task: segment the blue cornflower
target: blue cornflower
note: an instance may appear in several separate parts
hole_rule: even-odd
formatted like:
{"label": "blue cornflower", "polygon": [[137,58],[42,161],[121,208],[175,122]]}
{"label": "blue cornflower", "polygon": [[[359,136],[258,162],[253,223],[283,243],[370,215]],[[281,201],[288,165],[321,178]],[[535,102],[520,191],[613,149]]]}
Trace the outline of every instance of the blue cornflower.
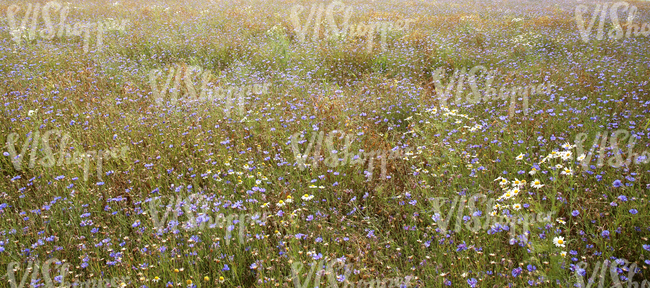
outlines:
{"label": "blue cornflower", "polygon": [[528,271],[533,272],[537,269],[536,266],[534,266],[530,264],[528,266],[527,264],[527,269]]}
{"label": "blue cornflower", "polygon": [[609,237],[610,233],[608,230],[604,230],[601,234],[602,237],[604,238]]}
{"label": "blue cornflower", "polygon": [[472,279],[468,279],[467,282],[470,286],[470,287],[474,288],[476,286],[477,282],[478,281],[474,278],[470,278]]}
{"label": "blue cornflower", "polygon": [[577,210],[573,210],[571,214],[572,214],[573,217],[575,217],[579,215],[581,213]]}
{"label": "blue cornflower", "polygon": [[631,209],[628,211],[632,214],[637,214],[638,213],[637,209]]}
{"label": "blue cornflower", "polygon": [[620,187],[622,186],[622,182],[620,180],[616,180],[613,182],[613,186],[616,188]]}
{"label": "blue cornflower", "polygon": [[516,277],[522,273],[523,269],[519,268],[516,268],[512,270],[512,276],[516,278]]}

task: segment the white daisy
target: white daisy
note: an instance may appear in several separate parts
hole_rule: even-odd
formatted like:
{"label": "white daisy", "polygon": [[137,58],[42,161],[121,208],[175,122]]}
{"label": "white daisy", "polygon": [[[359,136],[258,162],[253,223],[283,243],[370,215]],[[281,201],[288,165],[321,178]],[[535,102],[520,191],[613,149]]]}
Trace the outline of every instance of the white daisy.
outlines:
{"label": "white daisy", "polygon": [[577,147],[574,145],[572,145],[568,142],[567,142],[561,146],[563,148],[567,150]]}
{"label": "white daisy", "polygon": [[559,174],[564,175],[572,175],[573,173],[572,169],[567,167]]}
{"label": "white daisy", "polygon": [[560,236],[553,238],[553,241],[557,248],[558,247],[565,247],[564,237]]}
{"label": "white daisy", "polygon": [[514,188],[509,192],[511,192],[513,196],[517,196],[519,194],[520,190],[518,188]]}

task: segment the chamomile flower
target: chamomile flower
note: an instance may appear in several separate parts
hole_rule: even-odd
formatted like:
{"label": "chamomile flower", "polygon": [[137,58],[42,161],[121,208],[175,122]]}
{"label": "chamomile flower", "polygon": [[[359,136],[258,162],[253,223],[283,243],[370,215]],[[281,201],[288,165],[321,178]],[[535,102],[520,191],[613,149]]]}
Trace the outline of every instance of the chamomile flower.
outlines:
{"label": "chamomile flower", "polygon": [[559,218],[555,220],[557,221],[557,222],[564,225],[565,224],[567,223],[563,220]]}
{"label": "chamomile flower", "polygon": [[512,204],[514,205],[512,206],[515,211],[519,211],[522,207],[521,204],[517,203],[514,203],[516,204]]}
{"label": "chamomile flower", "polygon": [[577,161],[583,161],[586,157],[586,155],[585,154],[581,154],[578,158],[577,156]]}
{"label": "chamomile flower", "polygon": [[286,201],[288,203],[292,203],[293,201],[293,199],[291,195],[288,195]]}
{"label": "chamomile flower", "polygon": [[533,167],[531,170],[531,171],[528,172],[531,176],[536,174],[537,170],[537,169]]}
{"label": "chamomile flower", "polygon": [[550,158],[558,158],[559,156],[559,152],[556,150],[552,151],[548,156]]}
{"label": "chamomile flower", "polygon": [[263,204],[259,207],[263,208],[266,208],[270,206],[270,202],[267,202]]}
{"label": "chamomile flower", "polygon": [[498,178],[494,181],[500,180],[499,185],[504,186],[508,184],[510,182],[506,179],[501,177]]}
{"label": "chamomile flower", "polygon": [[281,200],[275,205],[278,207],[283,207],[285,204],[283,200]]}
{"label": "chamomile flower", "polygon": [[564,151],[566,152],[561,153],[561,159],[566,161],[567,160],[568,160],[572,158],[572,152],[570,151]]}
{"label": "chamomile flower", "polygon": [[555,168],[560,169],[564,168],[562,167],[564,166],[560,164],[556,164],[555,167]]}
{"label": "chamomile flower", "polygon": [[516,158],[516,160],[523,160],[524,156],[524,154],[523,153],[519,154]]}
{"label": "chamomile flower", "polygon": [[557,248],[558,247],[565,247],[565,244],[564,237],[560,236],[553,238],[553,241]]}
{"label": "chamomile flower", "polygon": [[309,201],[309,200],[313,199],[314,196],[313,195],[305,194],[300,198],[305,201]]}
{"label": "chamomile flower", "polygon": [[563,148],[567,150],[577,147],[574,145],[572,145],[568,142],[567,142],[561,146]]}
{"label": "chamomile flower", "polygon": [[539,179],[535,179],[531,184],[531,187],[538,189],[544,186],[544,184],[541,184],[540,180]]}
{"label": "chamomile flower", "polygon": [[564,175],[572,175],[573,173],[572,169],[568,167],[567,167],[559,174]]}
{"label": "chamomile flower", "polygon": [[519,194],[520,190],[517,188],[513,188],[510,192],[513,196],[517,196]]}
{"label": "chamomile flower", "polygon": [[566,251],[561,251],[560,256],[562,257],[566,257],[567,253]]}
{"label": "chamomile flower", "polygon": [[219,283],[223,283],[225,280],[223,276],[220,276],[219,279]]}
{"label": "chamomile flower", "polygon": [[157,276],[156,276],[151,280],[156,283],[160,281],[160,278]]}

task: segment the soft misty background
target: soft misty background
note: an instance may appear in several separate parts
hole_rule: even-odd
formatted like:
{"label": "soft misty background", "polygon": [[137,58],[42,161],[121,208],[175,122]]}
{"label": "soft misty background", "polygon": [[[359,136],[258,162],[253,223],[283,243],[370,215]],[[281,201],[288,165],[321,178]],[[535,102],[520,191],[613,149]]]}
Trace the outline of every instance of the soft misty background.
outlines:
{"label": "soft misty background", "polygon": [[[0,275],[10,261],[18,262],[21,269],[12,274],[20,282],[30,261],[57,258],[73,265],[64,281],[77,283],[93,279],[130,276],[127,287],[295,287],[296,276],[312,288],[316,274],[309,274],[309,264],[337,259],[352,265],[353,271],[335,270],[340,284],[414,275],[409,287],[523,287],[527,286],[574,287],[576,263],[587,262],[585,282],[598,262],[623,258],[637,263],[636,282],[650,278],[650,230],[648,165],[632,162],[615,169],[607,163],[617,157],[609,142],[595,140],[597,133],[610,135],[623,128],[638,139],[628,151],[629,139],[619,139],[623,162],[633,153],[650,152],[648,118],[650,99],[649,36],[596,41],[597,21],[587,44],[581,40],[575,18],[576,5],[587,4],[590,20],[596,1],[343,1],[354,8],[350,23],[415,19],[409,31],[389,32],[386,52],[381,51],[377,34],[373,51],[366,50],[366,38],[298,42],[289,18],[292,5],[306,6],[299,19],[304,22],[311,6],[315,1],[71,1],[67,24],[111,18],[131,20],[124,32],[106,32],[103,52],[97,51],[93,37],[87,54],[79,37],[31,40],[16,47],[9,33],[5,10],[12,4],[20,5],[19,20],[30,1],[0,1],[0,54],[1,91],[0,143],[5,146],[7,135],[18,132],[17,151],[37,131],[56,129],[68,132],[74,140],[62,148],[58,136],[48,140],[53,153],[107,149],[128,144],[128,157],[103,162],[102,182],[93,173],[83,182],[83,164],[14,170],[6,145],[0,160]],[[152,69],[167,71],[176,64],[201,67],[212,72],[210,87],[232,87],[272,81],[268,94],[247,96],[244,115],[225,116],[226,100],[156,106],[148,76]],[[442,66],[449,72],[478,65],[497,72],[492,87],[514,87],[551,81],[558,86],[548,95],[529,95],[529,113],[524,115],[519,97],[514,115],[508,117],[510,100],[494,99],[473,104],[463,100],[442,110],[431,83],[431,72]],[[305,135],[299,150],[305,150],[313,132],[338,130],[358,136],[349,149],[353,152],[413,148],[414,154],[386,161],[388,179],[380,179],[380,161],[375,160],[373,178],[368,181],[368,163],[298,169],[289,137],[298,131]],[[492,212],[516,219],[528,213],[555,212],[552,221],[534,225],[528,238],[511,239],[504,227],[495,226],[472,233],[463,223],[482,221]],[[273,217],[244,226],[244,241],[225,244],[226,230],[239,234],[240,224],[198,228],[189,219],[212,219],[221,214],[267,213]],[[476,213],[451,208],[455,197],[481,193],[496,199],[515,188],[519,189],[496,210],[479,201]],[[169,205],[178,215],[161,234],[154,226],[151,207],[162,214]],[[439,213],[451,223],[445,232],[434,220],[433,202],[441,197],[449,199]],[[627,1],[638,8],[637,24],[650,23],[650,4],[646,1]],[[41,140],[38,147],[28,142],[22,166],[28,166],[33,147],[38,160],[46,156]],[[575,158],[597,144],[587,170]],[[582,146],[562,147],[565,143],[574,144],[578,133],[588,133]],[[635,274],[622,267],[615,271],[622,281]],[[176,207],[176,200],[194,193],[201,195]],[[298,276],[290,266],[298,260],[305,266]],[[555,150],[566,157],[541,161]],[[46,279],[39,273],[31,285],[42,286]],[[8,287],[9,273],[0,276],[0,287]],[[335,150],[343,151],[344,139],[334,139]],[[608,288],[616,278],[606,272],[605,282]],[[485,90],[484,78],[478,77],[480,90]],[[462,229],[453,231],[459,218]]]}

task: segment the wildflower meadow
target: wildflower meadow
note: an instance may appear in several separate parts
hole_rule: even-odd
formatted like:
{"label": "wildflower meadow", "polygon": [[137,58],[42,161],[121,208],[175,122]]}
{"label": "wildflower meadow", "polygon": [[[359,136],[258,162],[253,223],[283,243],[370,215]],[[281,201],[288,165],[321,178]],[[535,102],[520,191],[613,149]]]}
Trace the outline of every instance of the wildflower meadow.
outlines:
{"label": "wildflower meadow", "polygon": [[0,288],[55,287],[298,287],[650,287],[650,1],[556,0],[199,0],[0,0]]}

